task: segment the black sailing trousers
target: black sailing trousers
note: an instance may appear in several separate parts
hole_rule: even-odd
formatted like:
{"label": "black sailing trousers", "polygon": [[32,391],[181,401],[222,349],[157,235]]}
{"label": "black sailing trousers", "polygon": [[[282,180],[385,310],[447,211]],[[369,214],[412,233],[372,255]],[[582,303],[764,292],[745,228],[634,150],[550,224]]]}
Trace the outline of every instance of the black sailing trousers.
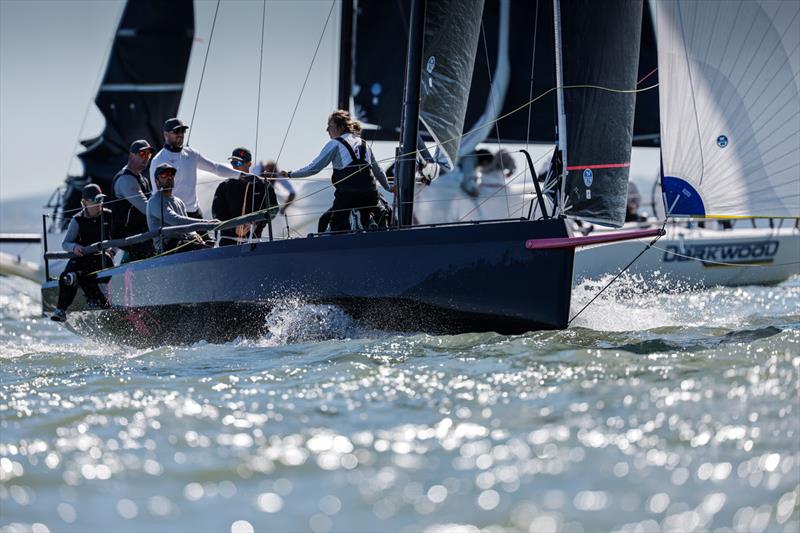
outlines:
{"label": "black sailing trousers", "polygon": [[[331,230],[335,231],[350,230],[349,217],[351,209],[358,209],[362,228],[369,228],[369,218],[375,208],[378,204],[378,193],[376,190],[360,192],[355,192],[336,190],[333,205],[330,211],[331,215],[330,222]],[[325,217],[328,212],[322,216]]]}
{"label": "black sailing trousers", "polygon": [[[99,288],[95,274],[90,274],[102,269],[102,258],[100,254],[71,258],[59,278],[59,294],[57,307],[65,312],[74,300],[79,286],[83,290],[87,303],[91,306],[96,306],[102,308],[108,308],[109,304],[106,297]],[[75,273],[77,281],[72,283],[68,283],[70,273]],[[106,257],[106,265],[113,265],[112,259]]]}

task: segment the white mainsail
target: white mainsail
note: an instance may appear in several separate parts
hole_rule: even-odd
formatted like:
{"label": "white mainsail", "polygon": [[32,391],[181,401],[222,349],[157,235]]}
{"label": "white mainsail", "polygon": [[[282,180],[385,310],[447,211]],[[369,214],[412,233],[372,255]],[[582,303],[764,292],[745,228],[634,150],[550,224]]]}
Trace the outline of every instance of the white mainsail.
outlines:
{"label": "white mainsail", "polygon": [[800,0],[659,0],[652,3],[658,40],[661,131],[664,200],[668,214],[720,217],[800,217]]}

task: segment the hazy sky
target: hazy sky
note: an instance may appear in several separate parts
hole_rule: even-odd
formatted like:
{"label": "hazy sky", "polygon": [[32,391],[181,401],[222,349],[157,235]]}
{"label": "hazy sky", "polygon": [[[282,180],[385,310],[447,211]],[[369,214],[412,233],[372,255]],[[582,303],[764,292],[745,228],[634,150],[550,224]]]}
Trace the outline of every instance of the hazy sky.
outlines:
{"label": "hazy sky", "polygon": [[[0,0],[0,200],[50,191],[62,182],[71,164],[71,172],[80,173],[80,163],[75,157],[78,140],[92,137],[102,131],[105,122],[92,102],[105,67],[104,59],[123,6],[122,0]],[[293,168],[312,160],[326,140],[326,118],[336,105],[340,5],[337,0],[268,0],[266,4],[266,34],[257,158],[276,157],[331,6],[335,6],[281,158],[282,167]],[[208,157],[223,162],[233,148],[240,145],[255,149],[261,28],[263,2],[259,0],[222,0],[189,143]],[[216,0],[195,1],[195,39],[179,116],[189,123],[197,91],[203,59],[207,49]],[[85,126],[80,126],[89,108]]]}

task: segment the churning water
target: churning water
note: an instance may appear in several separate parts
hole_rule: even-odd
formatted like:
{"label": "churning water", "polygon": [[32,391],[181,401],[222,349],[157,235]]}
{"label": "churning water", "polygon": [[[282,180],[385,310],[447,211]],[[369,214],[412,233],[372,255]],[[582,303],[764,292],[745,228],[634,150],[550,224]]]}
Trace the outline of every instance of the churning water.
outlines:
{"label": "churning water", "polygon": [[[0,528],[5,531],[254,531],[575,531],[799,531],[800,521],[800,277],[777,286],[661,293],[644,292],[635,280],[622,281],[580,315],[569,330],[512,336],[473,334],[455,336],[403,335],[371,331],[337,309],[289,302],[266,317],[271,334],[259,340],[140,350],[88,343],[40,317],[36,287],[0,278]],[[574,310],[592,298],[600,283],[576,288]]]}

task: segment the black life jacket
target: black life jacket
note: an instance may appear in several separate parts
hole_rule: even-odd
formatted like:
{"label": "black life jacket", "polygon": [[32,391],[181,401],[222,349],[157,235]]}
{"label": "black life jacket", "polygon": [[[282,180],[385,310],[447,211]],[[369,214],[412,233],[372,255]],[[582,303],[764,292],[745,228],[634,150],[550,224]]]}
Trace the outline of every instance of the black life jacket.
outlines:
{"label": "black life jacket", "polygon": [[127,237],[148,231],[147,219],[145,214],[141,213],[128,199],[118,199],[114,190],[117,181],[124,175],[129,175],[135,178],[145,196],[149,199],[151,195],[151,185],[149,180],[141,174],[136,174],[129,170],[126,166],[112,179],[110,199],[114,202],[110,204],[113,212],[113,225],[117,232],[116,237]]}
{"label": "black life jacket", "polygon": [[345,167],[341,169],[334,169],[332,176],[332,182],[337,192],[377,192],[377,188],[370,168],[370,164],[366,157],[368,153],[367,148],[366,141],[361,140],[361,156],[357,157],[351,146],[344,140],[340,137],[334,139],[341,143],[347,150],[351,158],[351,162]]}
{"label": "black life jacket", "polygon": [[[279,203],[274,189],[271,183],[261,179],[244,175],[244,177],[229,179],[219,185],[212,206],[212,212],[215,217],[224,220],[259,211],[268,209],[269,219],[274,218],[279,208]],[[235,235],[235,228],[230,228],[221,232],[225,235]],[[257,227],[266,225],[266,221],[257,223]]]}
{"label": "black life jacket", "polygon": [[[76,242],[82,246],[88,246],[104,240],[112,239],[112,230],[113,226],[112,217],[112,213],[108,208],[103,208],[103,213],[95,217],[88,217],[83,209],[73,217],[79,225],[78,234]],[[103,223],[101,228],[101,219]]]}

